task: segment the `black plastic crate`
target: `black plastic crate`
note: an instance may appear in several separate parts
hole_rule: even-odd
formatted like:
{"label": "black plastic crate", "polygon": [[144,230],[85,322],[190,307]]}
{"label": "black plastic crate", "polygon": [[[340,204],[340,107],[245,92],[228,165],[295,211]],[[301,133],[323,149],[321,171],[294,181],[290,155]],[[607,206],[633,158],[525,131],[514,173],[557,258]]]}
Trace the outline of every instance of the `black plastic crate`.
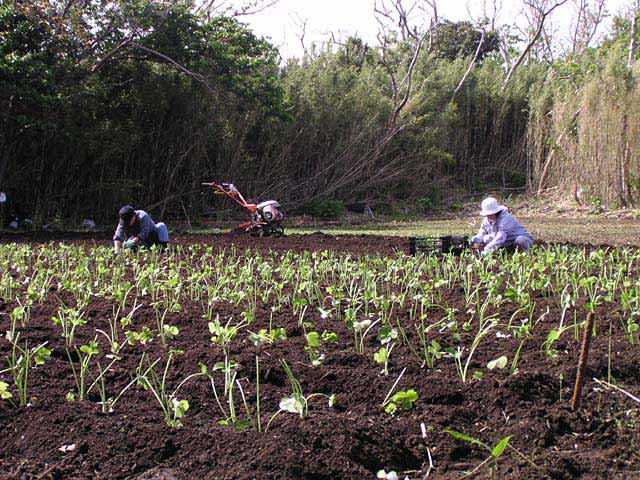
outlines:
{"label": "black plastic crate", "polygon": [[457,256],[469,248],[469,240],[468,236],[442,236],[438,237],[409,237],[410,249],[410,254],[415,255],[420,253],[425,254],[436,254],[440,255],[445,254],[452,254]]}

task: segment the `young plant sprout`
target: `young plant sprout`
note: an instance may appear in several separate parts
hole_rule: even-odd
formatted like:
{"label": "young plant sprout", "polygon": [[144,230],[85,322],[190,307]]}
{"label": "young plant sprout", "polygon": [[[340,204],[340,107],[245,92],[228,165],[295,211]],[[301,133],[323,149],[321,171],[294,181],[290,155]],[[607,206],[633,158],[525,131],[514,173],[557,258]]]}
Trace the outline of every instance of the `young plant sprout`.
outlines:
{"label": "young plant sprout", "polygon": [[281,360],[281,365],[285,372],[290,384],[292,393],[291,396],[282,398],[279,403],[279,410],[273,414],[266,426],[265,431],[269,429],[269,427],[275,418],[282,412],[287,412],[297,414],[303,419],[308,413],[308,404],[311,399],[315,397],[323,397],[327,399],[329,407],[333,407],[336,403],[336,399],[335,395],[329,395],[318,393],[314,393],[307,396],[303,394],[302,388],[299,382],[295,377],[288,364],[285,360]]}
{"label": "young plant sprout", "polygon": [[381,405],[385,412],[393,415],[400,410],[411,410],[414,402],[418,399],[418,394],[413,388],[406,391],[400,391],[394,394],[393,393],[406,371],[405,367],[396,380],[387,394]]}
{"label": "young plant sprout", "polygon": [[471,476],[481,468],[488,463],[496,461],[503,453],[509,444],[510,441],[513,436],[508,436],[501,439],[493,448],[481,441],[468,435],[449,429],[444,429],[444,431],[455,438],[472,444],[477,445],[490,452],[490,456],[467,474],[464,476]]}
{"label": "young plant sprout", "polygon": [[141,345],[145,345],[148,343],[153,341],[154,337],[153,333],[149,327],[144,326],[140,332],[130,331],[125,331],[125,335],[128,343],[132,346],[139,342]]}
{"label": "young plant sprout", "polygon": [[0,373],[9,372],[13,378],[18,394],[19,406],[23,407],[28,404],[28,394],[29,376],[32,369],[42,365],[50,360],[51,352],[46,346],[48,342],[45,342],[35,347],[29,347],[28,341],[24,341],[24,347],[20,343],[20,333],[8,332],[7,336],[12,345],[11,351],[7,359],[9,367]]}
{"label": "young plant sprout", "polygon": [[394,394],[388,401],[384,409],[387,414],[393,415],[399,411],[399,410],[403,410],[407,411],[412,409],[415,402],[418,398],[418,395],[416,391],[412,389],[405,391],[400,391]]}
{"label": "young plant sprout", "polygon": [[504,369],[507,365],[508,361],[507,357],[503,355],[495,359],[488,362],[486,367],[490,370],[498,369],[499,370]]}
{"label": "young plant sprout", "polygon": [[379,470],[376,474],[376,479],[387,480],[397,480],[399,479],[398,474],[394,471],[392,470],[388,472],[385,471],[387,470]]}
{"label": "young plant sprout", "polygon": [[309,354],[309,358],[311,362],[312,366],[319,366],[324,358],[324,355],[320,354],[319,349],[321,345],[320,333],[313,331],[306,334],[307,345],[304,347],[305,351]]}
{"label": "young plant sprout", "polygon": [[398,334],[396,330],[386,324],[379,330],[379,339],[382,346],[374,355],[374,359],[378,364],[382,364],[384,367],[382,372],[386,377],[388,374],[388,364],[390,355],[395,345],[392,341],[398,338]]}
{"label": "young plant sprout", "polygon": [[179,305],[180,304],[174,303],[172,307],[164,308],[161,313],[160,307],[160,303],[157,302],[152,305],[155,313],[158,336],[160,338],[162,346],[166,348],[167,344],[167,340],[173,339],[179,334],[179,330],[177,326],[173,326],[165,323],[167,314],[171,312],[175,312],[180,310]]}
{"label": "young plant sprout", "polygon": [[[201,364],[201,373],[205,374],[209,378],[212,389],[217,405],[224,418],[217,422],[221,425],[233,426],[238,431],[244,430],[251,427],[252,419],[245,395],[240,382],[236,378],[238,372],[234,370],[225,373],[225,393],[224,398],[228,408],[224,407],[218,394],[213,376],[208,373],[206,366]],[[247,420],[241,420],[237,413],[234,395],[234,388],[238,388],[245,410]],[[260,419],[257,423],[260,424]],[[218,364],[216,364],[215,371]]]}
{"label": "young plant sprout", "polygon": [[498,441],[494,447],[491,447],[480,440],[471,436],[454,430],[445,428],[444,431],[445,432],[457,439],[479,446],[490,453],[490,456],[463,477],[464,478],[474,475],[477,471],[485,465],[497,462],[504,452],[506,448],[510,448],[514,452],[521,458],[537,469],[538,467],[532,460],[528,458],[517,449],[510,444],[510,440],[514,437],[512,435],[505,437]]}
{"label": "young plant sprout", "polygon": [[230,318],[224,326],[220,321],[219,315],[216,315],[215,319],[208,323],[208,328],[211,335],[211,342],[220,346],[225,356],[227,356],[229,344],[235,339],[240,329],[244,327],[247,322],[243,321],[235,325],[232,324],[232,318]]}
{"label": "young plant sprout", "polygon": [[[459,376],[464,384],[467,380],[468,370],[472,357],[482,341],[488,335],[490,331],[498,325],[498,321],[493,316],[485,317],[486,308],[489,304],[489,300],[485,300],[479,309],[478,322],[479,323],[478,330],[473,340],[466,357],[463,361],[463,348],[459,345],[457,348],[449,347],[444,350],[453,358]],[[475,314],[475,312],[472,312],[472,319]]]}
{"label": "young plant sprout", "polygon": [[58,314],[52,318],[53,323],[61,327],[62,331],[62,335],[65,339],[67,349],[68,348],[72,348],[74,343],[75,332],[78,327],[86,325],[87,321],[84,314],[81,310],[67,307],[62,305],[58,311]]}
{"label": "young plant sprout", "polygon": [[382,372],[386,377],[388,374],[388,364],[390,355],[395,345],[396,344],[390,344],[389,348],[385,347],[381,347],[378,351],[374,353],[374,359],[378,364],[382,364],[383,368]]}
{"label": "young plant sprout", "polygon": [[166,362],[164,368],[161,373],[156,370],[156,366],[161,362],[160,358],[152,362],[146,353],[143,353],[136,375],[137,383],[145,390],[150,391],[162,409],[167,425],[171,427],[181,427],[183,422],[181,420],[189,409],[189,402],[185,399],[181,399],[177,396],[180,390],[189,380],[207,373],[201,371],[197,373],[189,375],[182,380],[172,392],[168,391],[167,378],[170,365],[174,356],[178,352],[170,351]]}
{"label": "young plant sprout", "polygon": [[15,407],[15,405],[12,400],[11,400],[13,396],[11,392],[8,390],[9,384],[5,383],[7,382],[0,381],[0,400],[9,400]]}
{"label": "young plant sprout", "polygon": [[97,337],[86,345],[82,345],[80,348],[74,347],[75,352],[79,361],[79,368],[76,370],[75,362],[67,348],[67,354],[72,371],[78,394],[79,400],[84,400],[87,392],[86,388],[86,384],[89,372],[89,367],[92,357],[100,353],[98,348]]}

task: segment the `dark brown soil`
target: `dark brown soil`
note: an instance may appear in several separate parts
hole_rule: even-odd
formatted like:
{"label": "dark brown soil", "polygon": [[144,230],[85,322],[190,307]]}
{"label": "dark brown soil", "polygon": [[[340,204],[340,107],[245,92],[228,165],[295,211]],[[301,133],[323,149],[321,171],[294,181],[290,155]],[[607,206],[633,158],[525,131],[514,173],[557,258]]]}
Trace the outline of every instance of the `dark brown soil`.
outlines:
{"label": "dark brown soil", "polygon": [[[573,334],[566,333],[557,344],[558,360],[552,360],[539,349],[550,329],[558,324],[558,307],[542,297],[536,299],[537,311],[551,310],[524,345],[517,375],[485,369],[487,362],[504,354],[511,360],[520,341],[489,336],[476,353],[469,370],[483,369],[484,378],[461,383],[451,358],[440,358],[433,369],[423,368],[406,346],[396,345],[391,357],[388,377],[372,359],[380,344],[373,335],[366,339],[364,355],[354,352],[352,335],[343,322],[315,317],[316,329],[336,332],[340,341],[323,346],[326,357],[319,368],[310,366],[304,334],[292,312],[274,314],[273,326],[286,328],[289,340],[255,347],[244,333],[232,346],[230,356],[240,364],[238,378],[245,392],[250,410],[255,413],[255,355],[260,356],[260,392],[263,427],[277,410],[280,399],[291,392],[279,359],[286,359],[306,393],[336,394],[337,404],[331,409],[324,397],[312,398],[305,419],[290,413],[279,414],[265,433],[250,429],[238,432],[217,422],[221,417],[208,381],[201,376],[187,383],[178,395],[191,403],[181,428],[168,428],[158,404],[148,391],[133,387],[123,395],[112,414],[102,414],[94,391],[87,401],[68,402],[64,396],[75,388],[63,340],[50,320],[58,305],[53,291],[48,302],[32,309],[30,323],[20,334],[33,345],[46,340],[53,353],[51,361],[33,371],[30,380],[31,405],[18,409],[0,400],[0,479],[77,479],[96,478],[171,479],[374,479],[379,469],[395,470],[403,478],[459,479],[489,457],[489,451],[449,436],[445,427],[476,437],[492,447],[502,438],[512,434],[510,448],[496,461],[479,468],[471,478],[546,478],[553,479],[640,478],[640,405],[618,392],[599,389],[591,378],[608,378],[609,325],[612,321],[611,372],[617,383],[638,395],[640,384],[640,350],[628,341],[614,312],[603,309],[596,313],[599,335],[594,337],[581,410],[575,414],[569,407],[579,348]],[[177,243],[202,242],[220,248],[253,248],[276,251],[330,250],[358,254],[396,255],[408,251],[407,241],[399,238],[313,234],[270,239],[226,235],[177,237]],[[219,347],[213,347],[200,304],[184,302],[180,314],[171,314],[167,321],[181,330],[170,346],[183,351],[169,371],[169,383],[173,389],[188,374],[198,372],[200,362],[210,366],[223,358]],[[116,368],[107,374],[106,385],[110,397],[128,384],[139,363],[141,347],[157,358],[168,355],[157,340],[143,347],[126,346]],[[398,389],[415,389],[420,396],[413,409],[391,417],[379,406],[402,370],[407,368]],[[4,236],[1,241],[49,242],[62,240],[89,245],[108,245],[110,235],[82,234],[36,234]],[[92,340],[96,327],[105,330],[113,305],[95,300],[88,308],[91,327],[78,332],[78,343]],[[152,307],[144,306],[135,315],[135,325],[156,328]],[[257,318],[249,329],[254,332],[269,326],[270,305],[259,305]],[[448,304],[465,310],[463,293],[458,287],[442,292]],[[0,331],[6,331],[12,304],[0,304]],[[230,305],[219,305],[220,317],[239,316],[242,311]],[[10,345],[4,338],[0,339],[0,358],[6,358]],[[407,311],[395,314],[400,322],[407,319]],[[99,339],[101,351],[109,350],[103,337]],[[64,452],[59,449],[72,444],[74,449]],[[473,334],[463,334],[470,344]],[[5,373],[0,379],[12,383]]]}
{"label": "dark brown soil", "polygon": [[[233,246],[239,249],[253,248],[257,249],[279,251],[291,250],[296,252],[329,250],[343,252],[349,252],[360,255],[365,254],[393,255],[399,252],[408,253],[410,247],[406,238],[390,236],[354,235],[333,235],[321,233],[287,235],[283,237],[267,237],[263,238],[251,236],[243,232],[232,231],[231,233],[211,234],[206,234],[173,235],[171,239],[173,244],[203,243],[219,248],[229,248]],[[63,241],[67,243],[79,243],[87,245],[103,246],[111,244],[112,232],[93,233],[89,232],[54,232],[44,231],[22,232],[12,232],[0,231],[0,243],[17,242],[44,243],[58,241]]]}

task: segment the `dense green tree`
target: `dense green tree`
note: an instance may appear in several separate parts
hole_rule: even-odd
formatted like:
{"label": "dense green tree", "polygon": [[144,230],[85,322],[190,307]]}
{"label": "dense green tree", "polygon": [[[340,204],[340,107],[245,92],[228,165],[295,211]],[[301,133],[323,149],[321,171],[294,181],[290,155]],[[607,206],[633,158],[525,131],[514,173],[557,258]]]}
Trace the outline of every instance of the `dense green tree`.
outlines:
{"label": "dense green tree", "polygon": [[258,140],[262,130],[289,117],[284,109],[284,92],[279,78],[277,50],[231,18],[200,18],[183,8],[163,9],[160,4],[145,1],[110,3],[84,1],[84,8],[63,10],[60,3],[43,1],[17,6],[3,6],[0,12],[0,96],[2,133],[0,139],[0,185],[21,208],[47,216],[76,212],[100,217],[120,201],[134,201],[144,205],[167,206],[166,197],[194,190],[207,177],[229,169],[248,169],[265,146]]}
{"label": "dense green tree", "polygon": [[[434,50],[437,56],[452,61],[460,57],[474,56],[482,37],[482,32],[470,22],[466,21],[453,22],[445,20],[440,23],[436,26],[433,40]],[[499,50],[500,37],[496,31],[486,31],[484,36],[477,60],[481,61],[486,56]]]}

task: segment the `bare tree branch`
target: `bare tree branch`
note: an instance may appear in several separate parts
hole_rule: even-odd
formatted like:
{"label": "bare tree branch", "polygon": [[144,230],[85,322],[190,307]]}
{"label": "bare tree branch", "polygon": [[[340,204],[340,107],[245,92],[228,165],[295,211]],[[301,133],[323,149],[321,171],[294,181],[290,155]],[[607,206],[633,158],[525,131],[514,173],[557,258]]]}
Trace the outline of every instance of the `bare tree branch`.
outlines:
{"label": "bare tree branch", "polygon": [[635,57],[635,53],[637,45],[637,38],[636,40],[637,32],[637,21],[638,11],[633,9],[632,14],[630,36],[629,52],[627,65],[630,70],[633,66]]}
{"label": "bare tree branch", "polygon": [[576,14],[571,26],[571,52],[581,54],[583,50],[589,46],[604,18],[605,14],[605,6],[606,0],[572,0]]}
{"label": "bare tree branch", "polygon": [[[438,11],[437,6],[437,0],[425,0],[425,3],[431,8],[432,16],[432,20],[433,24],[437,24],[439,21]],[[424,8],[423,11],[425,11]]]}
{"label": "bare tree branch", "polygon": [[233,2],[229,0],[223,0],[219,2],[216,0],[205,0],[193,11],[197,14],[207,14],[209,17],[217,15],[226,15],[234,17],[247,16],[258,14],[276,5],[281,0],[243,0],[240,5],[234,6],[237,2]]}
{"label": "bare tree branch", "polygon": [[427,30],[423,34],[418,40],[415,48],[413,57],[406,73],[398,88],[402,88],[406,82],[407,85],[405,94],[401,101],[397,104],[397,97],[394,91],[394,103],[396,104],[391,120],[391,124],[394,128],[395,126],[399,115],[401,111],[405,106],[410,98],[412,86],[413,73],[426,36],[431,31]]}
{"label": "bare tree branch", "polygon": [[[393,131],[396,127],[399,116],[402,110],[407,104],[412,92],[412,82],[414,71],[416,65],[427,35],[431,35],[435,24],[431,22],[430,28],[424,30],[423,34],[418,34],[418,28],[409,26],[408,16],[417,6],[417,2],[412,2],[410,8],[405,8],[401,0],[391,0],[394,10],[390,10],[385,3],[385,0],[374,0],[374,9],[375,17],[379,25],[378,40],[381,47],[381,62],[388,74],[392,89],[393,110],[389,122],[389,131]],[[390,44],[390,38],[394,36],[389,25],[398,25],[403,39],[410,40],[413,44],[413,52],[403,78],[399,81],[394,67],[388,57],[388,52]],[[435,1],[423,0],[435,9]],[[425,11],[423,5],[420,10]]]}
{"label": "bare tree branch", "polygon": [[484,42],[485,35],[485,31],[483,29],[481,32],[481,37],[474,55],[465,73],[461,79],[458,85],[454,91],[452,97],[452,102],[455,96],[462,87],[468,76],[472,70],[478,58],[482,46]]}
{"label": "bare tree branch", "polygon": [[305,43],[306,32],[307,34],[307,28],[308,18],[302,18],[297,13],[292,16],[295,26],[300,30],[300,34],[296,34],[298,38],[302,48],[306,56],[310,56]]}
{"label": "bare tree branch", "polygon": [[487,0],[483,0],[483,13],[485,20],[489,20],[488,21],[487,25],[492,32],[496,29],[496,22],[497,18],[502,10],[503,3],[502,0],[491,0],[491,4],[492,10],[490,14],[487,7]]}
{"label": "bare tree branch", "polygon": [[95,73],[98,70],[114,56],[115,54],[124,49],[132,42],[134,38],[134,34],[132,33],[115,47],[114,49],[109,52],[96,63],[90,70],[91,73]]}
{"label": "bare tree branch", "polygon": [[[386,0],[374,0],[374,13],[380,26],[385,22],[392,24],[397,25],[402,41],[405,41],[410,38],[417,41],[419,38],[417,27],[410,27],[410,16],[419,4],[418,0],[414,0],[408,7],[404,7],[403,0],[388,0],[392,6],[387,6]],[[388,28],[385,24],[384,29],[385,33],[388,33]],[[426,2],[429,0],[423,0]],[[420,10],[425,10],[421,8]]]}
{"label": "bare tree branch", "polygon": [[549,7],[545,9],[547,6],[547,1],[545,0],[540,3],[527,0],[526,3],[536,9],[538,13],[537,28],[523,51],[509,71],[503,83],[502,90],[504,90],[508,84],[516,70],[522,63],[533,46],[537,41],[542,33],[545,22],[550,14],[557,8],[564,4],[569,0],[557,0]]}
{"label": "bare tree branch", "polygon": [[180,71],[195,79],[197,81],[203,84],[210,92],[215,93],[215,91],[213,87],[205,76],[191,71],[176,61],[169,57],[153,49],[146,47],[132,41],[131,46],[156,56],[164,60],[175,67]]}

